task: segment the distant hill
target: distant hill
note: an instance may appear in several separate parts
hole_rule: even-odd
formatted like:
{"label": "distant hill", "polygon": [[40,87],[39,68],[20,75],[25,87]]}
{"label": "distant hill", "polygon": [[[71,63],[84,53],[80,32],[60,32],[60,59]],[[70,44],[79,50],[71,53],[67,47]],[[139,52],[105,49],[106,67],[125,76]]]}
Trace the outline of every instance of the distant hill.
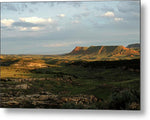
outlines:
{"label": "distant hill", "polygon": [[128,48],[140,48],[140,44],[138,43],[134,44],[131,44],[126,47]]}
{"label": "distant hill", "polygon": [[83,47],[77,46],[77,48],[76,46],[74,50],[73,48],[73,51],[68,54],[71,55],[88,55],[86,54],[91,55],[97,55],[110,57],[111,56],[117,56],[124,55],[128,56],[133,55],[139,55],[139,51],[134,50],[129,48],[127,48],[123,46],[97,46]]}

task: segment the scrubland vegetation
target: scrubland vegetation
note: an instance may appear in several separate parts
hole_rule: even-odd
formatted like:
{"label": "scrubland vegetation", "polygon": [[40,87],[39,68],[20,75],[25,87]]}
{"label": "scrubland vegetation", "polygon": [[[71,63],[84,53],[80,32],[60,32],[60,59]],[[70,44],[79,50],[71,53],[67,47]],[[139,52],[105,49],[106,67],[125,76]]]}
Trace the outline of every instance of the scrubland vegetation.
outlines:
{"label": "scrubland vegetation", "polygon": [[120,56],[105,57],[101,57],[97,55],[90,56],[86,55],[69,55],[50,56],[48,55],[2,55],[0,59],[1,63],[1,70],[0,93],[1,99],[0,103],[1,107],[12,108],[47,108],[82,109],[107,109],[130,110],[140,110],[140,62],[139,55],[134,55],[133,57],[124,55]]}

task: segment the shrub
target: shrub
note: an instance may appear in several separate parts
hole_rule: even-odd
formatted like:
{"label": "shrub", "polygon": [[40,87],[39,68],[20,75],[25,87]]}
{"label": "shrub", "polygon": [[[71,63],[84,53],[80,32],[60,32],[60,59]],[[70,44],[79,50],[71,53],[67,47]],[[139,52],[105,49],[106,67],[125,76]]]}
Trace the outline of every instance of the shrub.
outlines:
{"label": "shrub", "polygon": [[[131,108],[136,109],[134,108],[139,109],[141,108],[138,106],[140,103],[140,93],[138,91],[132,90],[123,90],[119,92],[114,92],[111,96],[110,101],[108,107],[109,105],[109,109],[116,109],[120,110],[123,109],[121,110],[128,109],[133,109]],[[133,107],[133,103],[136,103],[136,107]]]}

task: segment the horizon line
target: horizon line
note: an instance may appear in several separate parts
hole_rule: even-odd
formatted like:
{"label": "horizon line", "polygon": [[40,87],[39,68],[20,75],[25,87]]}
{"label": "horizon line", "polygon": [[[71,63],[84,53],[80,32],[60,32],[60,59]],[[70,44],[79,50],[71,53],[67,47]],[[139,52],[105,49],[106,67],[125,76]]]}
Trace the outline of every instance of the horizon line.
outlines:
{"label": "horizon line", "polygon": [[[18,53],[20,54],[13,53],[9,54],[11,53],[0,53],[0,55],[46,55],[51,56],[60,55],[69,54],[67,53],[62,53],[54,54],[50,54],[42,53],[44,54],[32,53]],[[75,46],[74,49],[77,47],[94,47],[92,46],[97,47],[99,45],[91,45],[91,46]],[[126,47],[128,46],[120,45],[100,45],[101,46],[122,46]],[[140,43],[133,43],[131,44],[128,45],[137,44],[142,44]],[[70,50],[70,52],[71,52],[71,51]]]}

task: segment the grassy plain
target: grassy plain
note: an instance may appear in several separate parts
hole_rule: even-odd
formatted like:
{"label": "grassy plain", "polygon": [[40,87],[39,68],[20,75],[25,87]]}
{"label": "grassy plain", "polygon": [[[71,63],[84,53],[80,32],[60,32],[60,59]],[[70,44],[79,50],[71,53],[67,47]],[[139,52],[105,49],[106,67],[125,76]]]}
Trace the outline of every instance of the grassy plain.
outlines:
{"label": "grassy plain", "polygon": [[10,107],[49,108],[65,108],[69,109],[73,108],[80,109],[121,109],[140,110],[140,61],[139,56],[130,57],[128,56],[109,57],[89,56],[62,55],[58,56],[38,55],[1,55],[1,72],[0,91],[2,100],[1,101],[1,107]]}

